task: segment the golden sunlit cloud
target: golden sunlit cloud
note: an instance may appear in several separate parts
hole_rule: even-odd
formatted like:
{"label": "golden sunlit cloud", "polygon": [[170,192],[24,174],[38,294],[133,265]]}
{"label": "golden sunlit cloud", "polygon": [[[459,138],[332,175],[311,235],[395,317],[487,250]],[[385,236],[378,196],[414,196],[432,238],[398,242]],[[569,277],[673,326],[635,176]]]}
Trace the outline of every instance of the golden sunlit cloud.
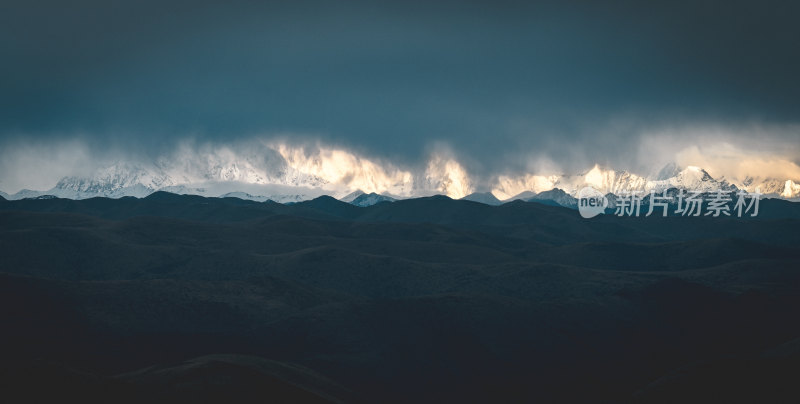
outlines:
{"label": "golden sunlit cloud", "polygon": [[547,176],[541,175],[526,174],[526,175],[515,177],[504,175],[498,177],[495,186],[491,191],[494,196],[501,200],[505,200],[526,191],[531,191],[537,193],[553,189],[558,181],[558,176],[554,175]]}
{"label": "golden sunlit cloud", "polygon": [[[148,190],[164,189],[181,193],[190,188],[207,189],[205,195],[213,196],[208,189],[238,190],[233,184],[300,187],[339,197],[355,191],[384,194],[402,198],[438,194],[461,198],[477,191],[487,190],[500,200],[506,200],[526,191],[539,193],[558,188],[570,194],[588,185],[604,192],[659,189],[670,184],[698,184],[705,171],[718,181],[725,181],[741,189],[792,198],[800,197],[800,165],[775,150],[756,152],[728,142],[706,142],[672,149],[671,154],[659,156],[658,160],[671,162],[669,176],[679,176],[671,181],[650,172],[646,175],[595,165],[583,172],[562,172],[552,163],[538,164],[533,158],[524,172],[508,171],[497,177],[485,172],[474,177],[460,159],[444,145],[436,145],[425,162],[417,166],[402,166],[386,160],[360,154],[348,149],[317,142],[296,143],[267,137],[223,144],[203,143],[187,140],[179,143],[170,151],[148,158],[110,150],[99,157],[80,141],[62,142],[56,145],[28,144],[12,144],[2,150],[0,181],[2,191],[15,192],[24,187],[45,191],[54,187],[66,177],[70,177],[73,189],[84,193],[79,197],[89,197],[89,190],[99,184],[123,195],[125,188],[140,186],[142,195]],[[668,146],[657,137],[652,137],[646,144]],[[216,188],[221,182],[231,185]],[[306,196],[315,192],[303,191]]]}
{"label": "golden sunlit cloud", "polygon": [[302,147],[294,147],[283,144],[278,144],[273,146],[283,158],[291,169],[300,173],[318,178],[324,182],[323,186],[335,189],[342,189],[346,191],[359,190],[366,192],[385,193],[401,196],[409,196],[413,185],[413,177],[411,173],[384,162],[380,163],[354,154],[345,150],[332,148],[316,147],[312,152]]}
{"label": "golden sunlit cloud", "polygon": [[470,179],[466,171],[456,160],[438,155],[434,155],[428,164],[426,172],[426,181],[437,191],[452,198],[458,199],[468,195],[473,192],[473,187]]}

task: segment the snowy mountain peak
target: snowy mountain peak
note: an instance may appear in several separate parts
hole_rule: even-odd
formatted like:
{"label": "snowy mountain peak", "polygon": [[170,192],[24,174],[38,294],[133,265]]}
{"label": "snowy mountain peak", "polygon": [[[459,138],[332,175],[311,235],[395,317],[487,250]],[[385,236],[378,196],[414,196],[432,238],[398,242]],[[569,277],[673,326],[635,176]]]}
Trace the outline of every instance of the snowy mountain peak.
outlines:
{"label": "snowy mountain peak", "polygon": [[770,177],[765,178],[761,177],[746,176],[745,178],[736,184],[738,188],[750,192],[758,192],[769,197],[778,197],[788,199],[793,199],[800,198],[800,184],[796,183],[790,179],[781,179]]}
{"label": "snowy mountain peak", "polygon": [[736,191],[738,188],[724,180],[718,180],[714,178],[705,170],[700,167],[694,166],[688,166],[676,175],[667,179],[648,181],[645,190],[649,191],[654,189],[657,193],[670,188],[675,188],[705,192],[713,192],[718,190],[729,191]]}
{"label": "snowy mountain peak", "polygon": [[687,168],[679,172],[678,176],[695,178],[701,181],[712,181],[714,180],[708,172],[700,167],[696,166],[687,166]]}
{"label": "snowy mountain peak", "polygon": [[583,186],[575,186],[571,188],[575,191],[569,193],[574,194],[581,188],[585,186],[591,186],[604,192],[615,192],[635,190],[641,189],[645,187],[647,182],[646,178],[624,171],[618,171],[610,169],[602,169],[599,165],[595,165],[583,178]]}
{"label": "snowy mountain peak", "polygon": [[358,189],[343,197],[340,200],[347,203],[350,203],[360,196],[365,194],[365,192],[359,189]]}
{"label": "snowy mountain peak", "polygon": [[363,193],[350,202],[353,205],[363,207],[371,206],[383,202],[393,202],[396,200],[391,197],[375,193],[371,193],[367,194]]}
{"label": "snowy mountain peak", "polygon": [[785,182],[784,191],[780,195],[785,198],[790,199],[796,198],[800,198],[800,183],[796,183],[790,179]]}

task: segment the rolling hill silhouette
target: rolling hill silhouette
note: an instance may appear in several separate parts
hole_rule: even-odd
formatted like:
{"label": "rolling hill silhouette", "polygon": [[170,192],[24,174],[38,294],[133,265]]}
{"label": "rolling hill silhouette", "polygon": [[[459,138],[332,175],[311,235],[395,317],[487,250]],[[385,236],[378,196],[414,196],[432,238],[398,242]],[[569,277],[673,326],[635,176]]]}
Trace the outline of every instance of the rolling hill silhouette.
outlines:
{"label": "rolling hill silhouette", "polygon": [[602,215],[587,221],[571,209],[521,200],[496,206],[438,196],[359,207],[327,197],[290,205],[225,198],[206,198],[157,192],[145,198],[0,201],[0,307],[3,392],[17,401],[44,399],[48,395],[79,397],[85,401],[176,402],[216,401],[341,402],[598,402],[751,401],[789,402],[798,395],[797,383],[800,294],[800,204],[763,201],[762,216],[750,219],[665,217],[631,218]]}

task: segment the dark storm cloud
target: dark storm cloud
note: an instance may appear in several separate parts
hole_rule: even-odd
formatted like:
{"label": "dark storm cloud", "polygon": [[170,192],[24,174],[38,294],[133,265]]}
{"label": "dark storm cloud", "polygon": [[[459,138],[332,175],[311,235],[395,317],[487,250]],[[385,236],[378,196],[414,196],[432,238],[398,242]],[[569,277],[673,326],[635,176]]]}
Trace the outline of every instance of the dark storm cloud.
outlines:
{"label": "dark storm cloud", "polygon": [[547,154],[552,159],[612,160],[632,151],[619,146],[648,128],[663,124],[708,122],[734,125],[754,121],[780,124],[797,122],[800,105],[798,4],[794,2],[539,2],[397,2],[389,6],[380,2],[130,1],[24,1],[4,2],[0,23],[3,62],[0,67],[0,133],[7,139],[17,136],[40,138],[81,136],[99,147],[123,144],[149,150],[163,148],[188,135],[219,142],[265,133],[301,133],[369,153],[414,161],[431,142],[443,141],[472,162],[471,171],[492,170],[497,157],[529,150]]}

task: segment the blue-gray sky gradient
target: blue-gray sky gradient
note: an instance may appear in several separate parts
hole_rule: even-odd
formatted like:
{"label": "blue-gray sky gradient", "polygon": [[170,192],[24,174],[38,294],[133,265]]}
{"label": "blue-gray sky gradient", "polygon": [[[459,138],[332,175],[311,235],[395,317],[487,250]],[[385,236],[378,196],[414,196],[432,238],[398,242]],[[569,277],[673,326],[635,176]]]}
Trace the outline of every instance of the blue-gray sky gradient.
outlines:
{"label": "blue-gray sky gradient", "polygon": [[[407,163],[426,158],[425,149],[441,141],[469,162],[472,172],[499,170],[502,164],[524,164],[524,159],[504,158],[522,152],[545,154],[557,161],[575,159],[612,164],[633,151],[619,144],[635,144],[636,137],[654,128],[713,124],[729,127],[796,125],[800,118],[800,23],[800,2],[685,1],[653,2],[622,1],[602,2],[341,2],[319,1],[275,2],[237,1],[72,1],[6,0],[0,13],[0,45],[3,51],[0,75],[0,141],[22,137],[46,142],[52,139],[79,137],[100,150],[121,147],[146,154],[160,152],[187,137],[222,143],[265,134],[294,134]],[[783,130],[767,139],[773,143],[798,143],[797,131]]]}

